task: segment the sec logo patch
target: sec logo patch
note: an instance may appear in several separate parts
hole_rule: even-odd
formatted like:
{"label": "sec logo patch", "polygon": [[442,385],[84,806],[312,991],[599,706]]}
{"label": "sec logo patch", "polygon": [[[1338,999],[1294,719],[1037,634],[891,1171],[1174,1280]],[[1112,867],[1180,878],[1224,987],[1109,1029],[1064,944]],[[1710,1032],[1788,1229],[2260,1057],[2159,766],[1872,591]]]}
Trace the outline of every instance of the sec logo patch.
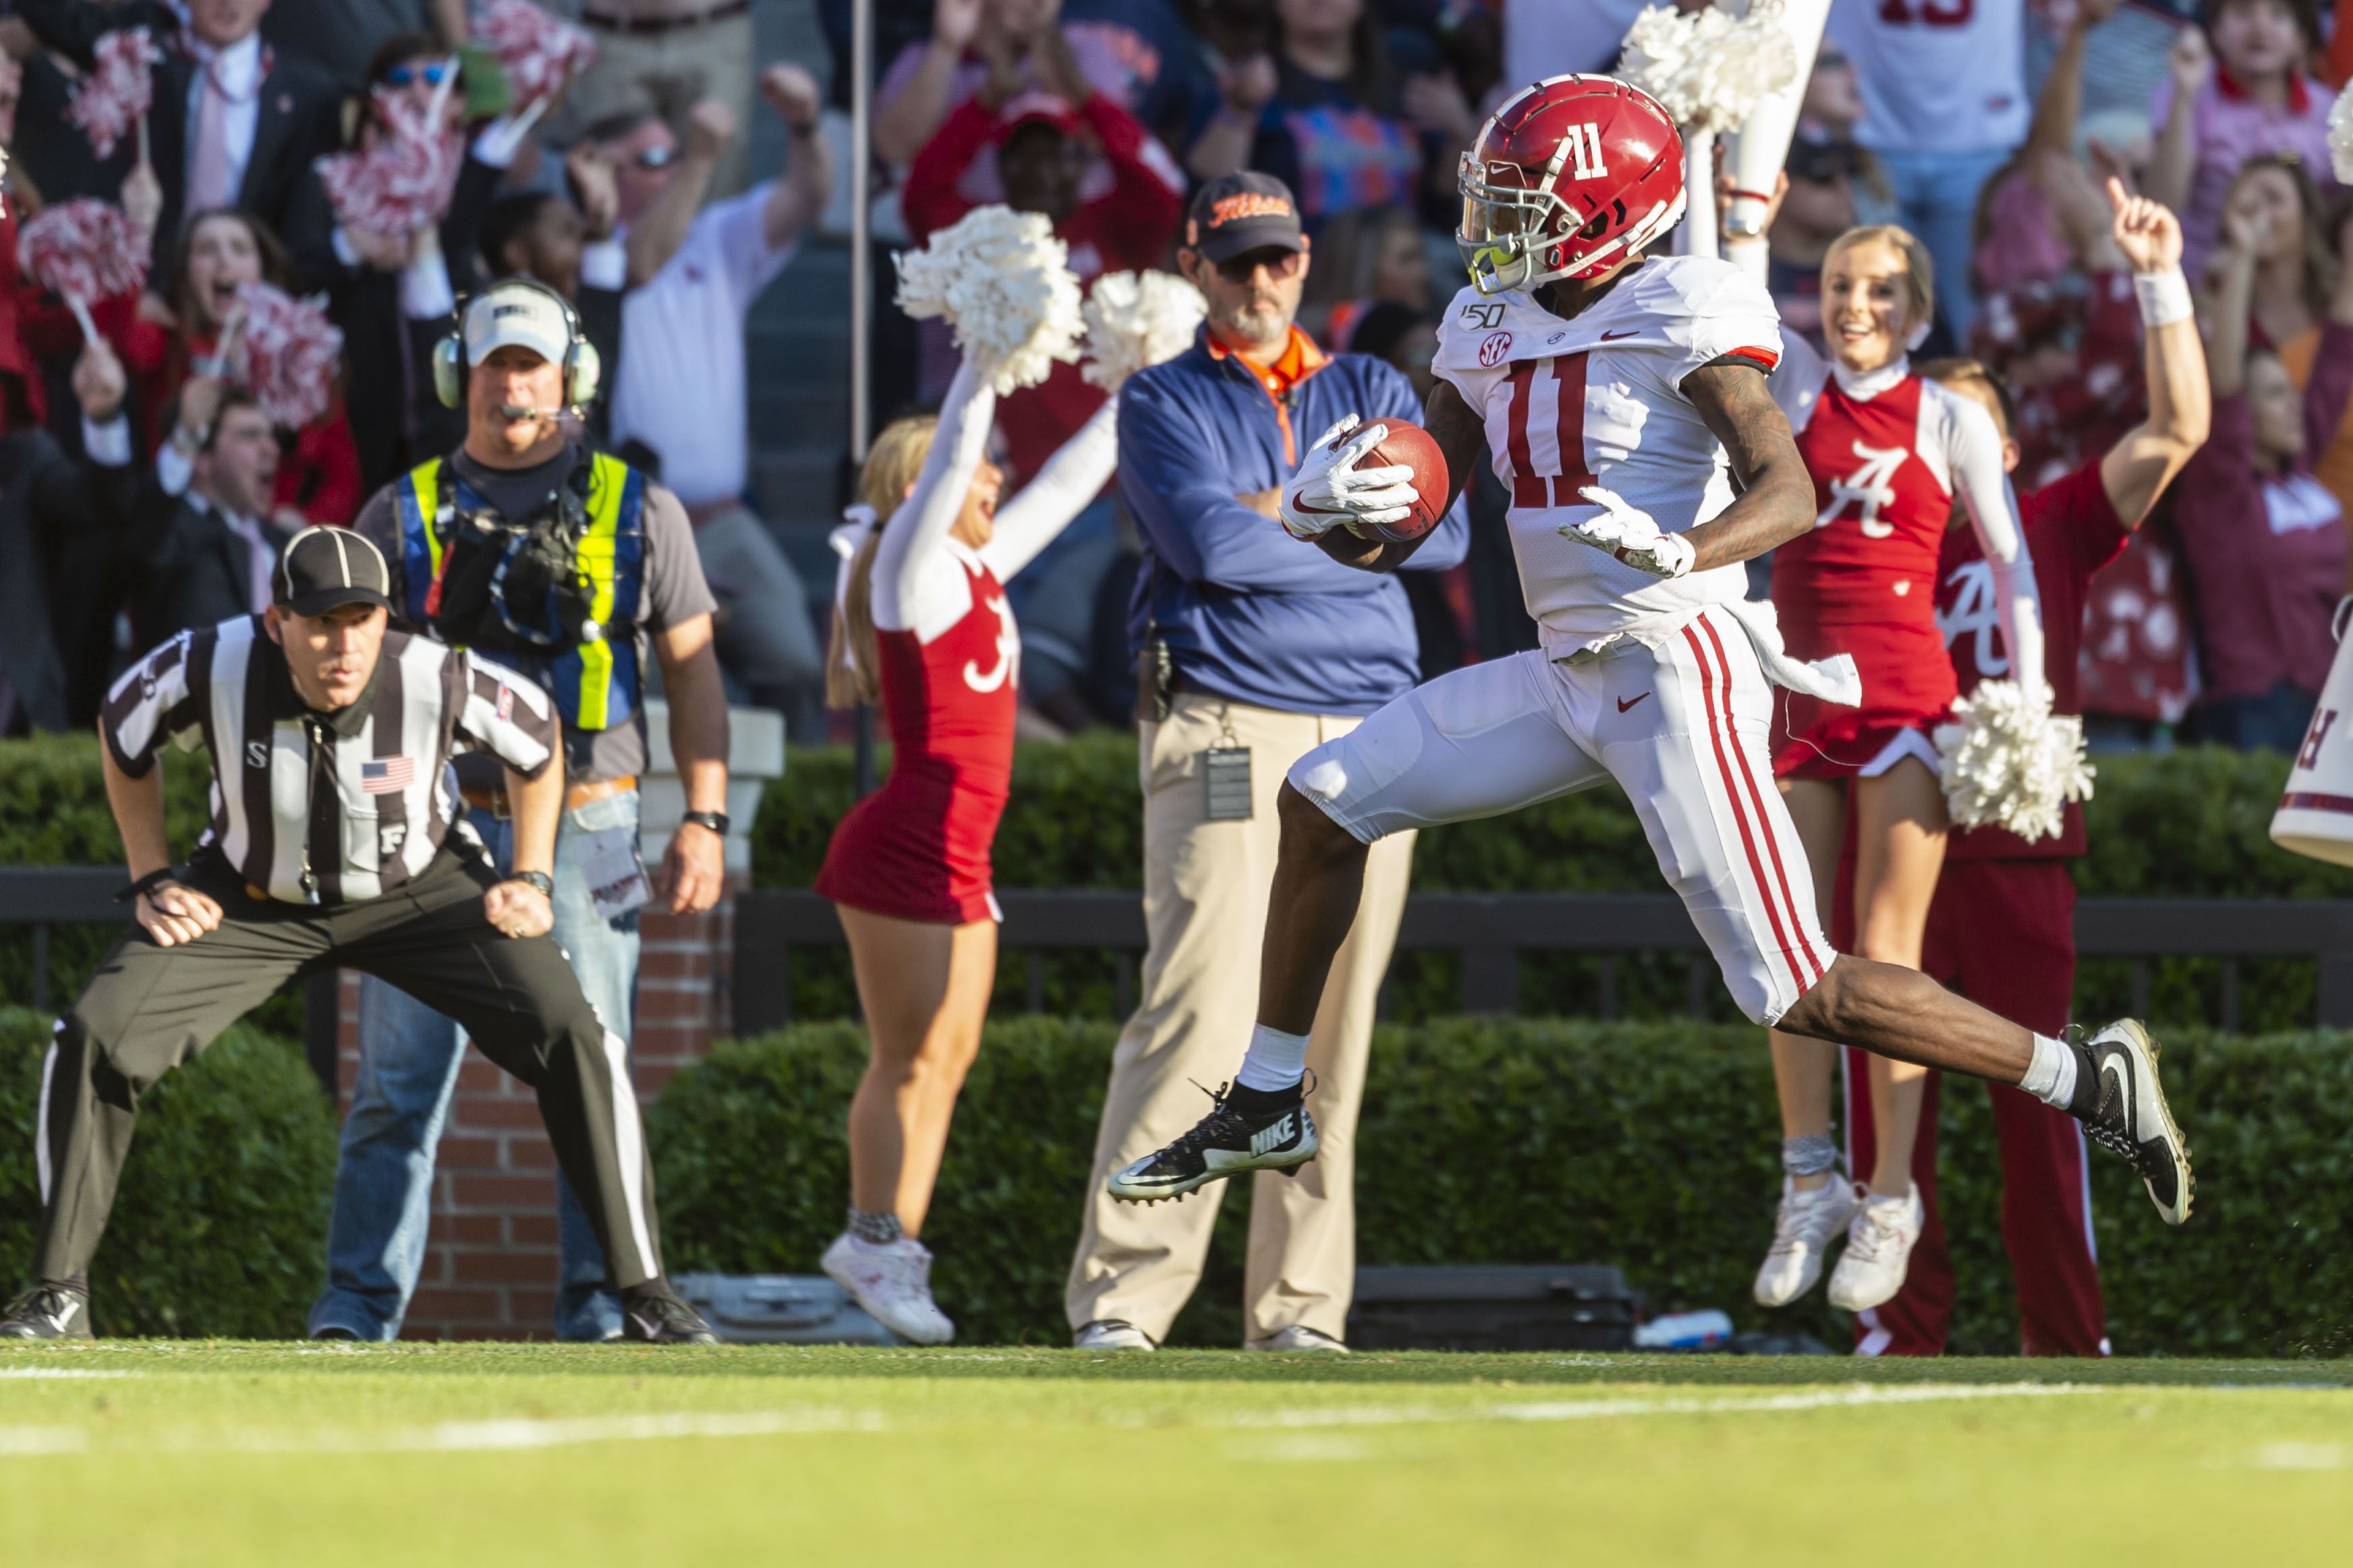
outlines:
{"label": "sec logo patch", "polygon": [[1506,331],[1499,331],[1489,335],[1481,344],[1478,358],[1482,367],[1492,367],[1503,362],[1509,352],[1513,342],[1512,332]]}

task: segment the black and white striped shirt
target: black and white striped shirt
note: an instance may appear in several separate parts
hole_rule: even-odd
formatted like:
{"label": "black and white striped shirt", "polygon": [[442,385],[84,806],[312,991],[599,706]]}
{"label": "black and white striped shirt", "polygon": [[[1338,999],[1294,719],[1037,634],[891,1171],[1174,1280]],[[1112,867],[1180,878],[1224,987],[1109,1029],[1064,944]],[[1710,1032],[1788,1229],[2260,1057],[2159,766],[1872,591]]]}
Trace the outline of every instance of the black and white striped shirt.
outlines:
{"label": "black and white striped shirt", "polygon": [[373,899],[426,870],[453,827],[472,839],[446,764],[457,751],[484,751],[527,777],[538,777],[555,756],[559,727],[551,701],[537,685],[492,661],[420,637],[386,632],[376,675],[358,702],[332,713],[314,712],[296,694],[281,651],[255,617],[180,634],[124,673],[107,697],[100,728],[114,762],[129,777],[145,776],[163,743],[207,748],[212,757],[211,821],[204,837],[252,887],[290,902],[337,904]]}

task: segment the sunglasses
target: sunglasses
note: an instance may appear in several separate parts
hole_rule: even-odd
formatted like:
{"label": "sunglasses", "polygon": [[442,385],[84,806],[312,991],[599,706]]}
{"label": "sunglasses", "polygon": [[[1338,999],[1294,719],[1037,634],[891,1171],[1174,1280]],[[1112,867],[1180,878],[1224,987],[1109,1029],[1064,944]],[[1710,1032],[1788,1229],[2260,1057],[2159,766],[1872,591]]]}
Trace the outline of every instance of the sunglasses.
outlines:
{"label": "sunglasses", "polygon": [[1288,280],[1299,272],[1305,260],[1305,252],[1272,247],[1265,247],[1246,252],[1216,264],[1217,272],[1227,282],[1238,285],[1250,282],[1259,268],[1263,267],[1271,279],[1277,281]]}
{"label": "sunglasses", "polygon": [[386,85],[403,89],[420,81],[428,86],[438,87],[454,68],[447,61],[437,61],[419,65],[404,63],[393,66],[385,72],[383,79]]}

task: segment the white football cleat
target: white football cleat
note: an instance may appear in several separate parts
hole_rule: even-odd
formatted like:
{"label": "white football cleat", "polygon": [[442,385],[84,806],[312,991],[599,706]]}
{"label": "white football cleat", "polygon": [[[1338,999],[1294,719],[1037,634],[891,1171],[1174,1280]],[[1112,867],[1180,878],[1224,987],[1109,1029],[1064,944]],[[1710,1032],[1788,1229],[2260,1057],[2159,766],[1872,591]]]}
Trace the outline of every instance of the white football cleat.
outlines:
{"label": "white football cleat", "polygon": [[1925,1226],[1925,1207],[1915,1185],[1910,1185],[1902,1198],[1865,1195],[1848,1226],[1848,1244],[1831,1279],[1828,1295],[1831,1306],[1849,1311],[1862,1311],[1886,1303],[1899,1292],[1905,1279],[1910,1255]]}
{"label": "white football cleat", "polygon": [[851,1293],[860,1307],[883,1326],[903,1339],[919,1345],[946,1344],[954,1339],[955,1326],[934,1302],[928,1283],[933,1257],[918,1239],[904,1237],[889,1244],[871,1244],[845,1232],[831,1244],[820,1261],[825,1273]]}
{"label": "white football cleat", "polygon": [[1158,1348],[1151,1338],[1131,1323],[1121,1320],[1099,1320],[1089,1322],[1073,1334],[1074,1349],[1092,1351],[1153,1352]]}
{"label": "white football cleat", "polygon": [[1348,1349],[1342,1341],[1304,1325],[1291,1325],[1264,1339],[1245,1342],[1245,1351],[1278,1353],[1303,1353],[1348,1354]]}
{"label": "white football cleat", "polygon": [[1752,1294],[1760,1305],[1777,1308],[1789,1304],[1810,1291],[1821,1277],[1826,1251],[1831,1240],[1847,1227],[1857,1205],[1851,1185],[1834,1175],[1821,1187],[1810,1192],[1796,1191],[1793,1179],[1786,1176],[1773,1240],[1756,1278]]}

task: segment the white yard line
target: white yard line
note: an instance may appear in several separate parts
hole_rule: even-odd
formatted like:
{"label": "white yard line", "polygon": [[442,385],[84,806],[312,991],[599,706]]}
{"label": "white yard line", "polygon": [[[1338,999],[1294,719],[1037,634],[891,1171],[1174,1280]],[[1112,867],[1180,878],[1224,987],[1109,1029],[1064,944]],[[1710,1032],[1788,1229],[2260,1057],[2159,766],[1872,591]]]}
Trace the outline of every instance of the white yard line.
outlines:
{"label": "white yard line", "polygon": [[80,1428],[62,1426],[0,1426],[0,1457],[79,1453],[89,1447],[88,1434]]}
{"label": "white yard line", "polygon": [[[371,1428],[352,1426],[287,1428],[192,1426],[105,1445],[110,1448],[175,1452],[309,1453],[461,1452],[530,1449],[597,1443],[893,1430],[898,1425],[881,1410],[805,1406],[765,1410],[555,1418],[500,1418]],[[1457,1408],[1432,1405],[1356,1405],[1233,1413],[1121,1412],[1105,1424],[1126,1427],[1178,1426],[1214,1430],[1286,1430],[1513,1423],[1555,1423],[1644,1417],[1799,1413],[1816,1410],[1993,1400],[2150,1394],[2159,1385],[2014,1383],[2004,1384],[1861,1385],[1749,1396],[1521,1401]],[[89,1432],[72,1426],[0,1426],[0,1456],[79,1453],[92,1447]],[[2271,1460],[2274,1468],[2325,1468],[2313,1454],[2284,1449]]]}
{"label": "white yard line", "polygon": [[1451,1410],[1435,1406],[1388,1406],[1313,1408],[1246,1415],[1202,1425],[1288,1428],[1506,1421],[1562,1422],[1629,1416],[1792,1412],[1881,1405],[1905,1405],[1995,1398],[2070,1396],[2118,1392],[2126,1385],[2021,1384],[1926,1384],[1894,1386],[1862,1385],[1817,1392],[1730,1398],[1616,1399],[1505,1404],[1468,1410]]}
{"label": "white yard line", "polygon": [[60,1379],[113,1379],[135,1377],[144,1374],[125,1371],[109,1371],[37,1365],[22,1366],[0,1366],[0,1380],[19,1379],[56,1380]]}

